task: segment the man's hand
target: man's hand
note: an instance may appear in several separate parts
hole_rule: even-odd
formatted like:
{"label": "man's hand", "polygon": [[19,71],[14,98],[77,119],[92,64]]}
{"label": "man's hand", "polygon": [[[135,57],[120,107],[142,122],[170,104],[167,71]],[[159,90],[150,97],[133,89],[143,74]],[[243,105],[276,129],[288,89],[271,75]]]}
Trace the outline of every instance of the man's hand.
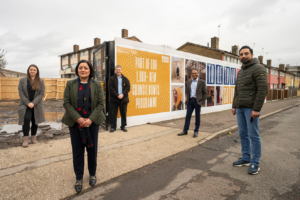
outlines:
{"label": "man's hand", "polygon": [[82,125],[84,127],[89,127],[92,123],[91,119],[84,119],[84,121]]}
{"label": "man's hand", "polygon": [[34,104],[33,103],[29,103],[28,106],[29,108],[33,108],[34,106]]}
{"label": "man's hand", "polygon": [[260,113],[256,111],[252,111],[251,116],[253,119],[259,117]]}
{"label": "man's hand", "polygon": [[121,94],[117,97],[120,99],[121,99],[125,96],[122,94]]}
{"label": "man's hand", "polygon": [[235,115],[236,115],[236,108],[233,108],[232,110],[232,114]]}

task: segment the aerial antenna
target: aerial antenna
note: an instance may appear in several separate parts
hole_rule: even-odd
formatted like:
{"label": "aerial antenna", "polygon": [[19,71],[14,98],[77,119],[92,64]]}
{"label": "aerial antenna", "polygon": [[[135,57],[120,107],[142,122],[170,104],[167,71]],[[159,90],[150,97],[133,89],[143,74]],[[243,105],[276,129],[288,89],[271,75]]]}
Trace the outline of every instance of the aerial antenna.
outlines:
{"label": "aerial antenna", "polygon": [[220,29],[221,23],[218,27],[218,37],[220,40]]}

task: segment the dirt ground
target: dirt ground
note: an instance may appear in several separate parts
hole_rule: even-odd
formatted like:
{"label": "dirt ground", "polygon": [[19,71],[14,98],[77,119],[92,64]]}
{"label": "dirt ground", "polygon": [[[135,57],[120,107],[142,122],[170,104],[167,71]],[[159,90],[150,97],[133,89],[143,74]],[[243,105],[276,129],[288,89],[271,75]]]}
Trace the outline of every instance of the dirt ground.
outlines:
{"label": "dirt ground", "polygon": [[[69,128],[61,123],[61,119],[65,110],[63,106],[63,100],[47,100],[43,102],[46,122],[46,125],[39,125],[39,130],[37,136],[38,141],[42,143],[46,143],[51,140],[55,140],[67,138],[69,137]],[[21,125],[15,133],[11,133],[8,135],[2,130],[5,126],[10,125],[18,125],[18,107],[20,100],[14,100],[12,101],[0,101],[0,149],[5,149],[22,145],[23,137],[22,129]],[[54,129],[56,128],[50,127],[47,123],[51,123],[51,125],[61,126],[60,130]],[[100,132],[104,132],[104,129],[100,127]]]}

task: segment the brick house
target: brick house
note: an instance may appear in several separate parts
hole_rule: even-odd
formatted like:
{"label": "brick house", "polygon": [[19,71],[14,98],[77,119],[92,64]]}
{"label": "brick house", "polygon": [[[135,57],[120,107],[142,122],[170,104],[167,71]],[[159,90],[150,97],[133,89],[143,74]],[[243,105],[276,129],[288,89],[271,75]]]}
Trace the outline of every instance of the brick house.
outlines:
{"label": "brick house", "polygon": [[25,73],[15,71],[4,69],[0,69],[0,77],[7,77],[18,78],[22,78],[27,77],[27,74]]}

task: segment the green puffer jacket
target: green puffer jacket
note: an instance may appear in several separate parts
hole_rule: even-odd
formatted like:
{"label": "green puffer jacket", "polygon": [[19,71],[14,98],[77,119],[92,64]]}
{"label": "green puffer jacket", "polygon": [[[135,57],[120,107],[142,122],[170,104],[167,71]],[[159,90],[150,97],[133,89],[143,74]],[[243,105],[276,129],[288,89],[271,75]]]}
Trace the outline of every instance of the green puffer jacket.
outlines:
{"label": "green puffer jacket", "polygon": [[268,90],[267,73],[265,67],[261,65],[258,59],[254,58],[248,65],[242,66],[238,73],[237,78],[232,108],[251,108],[255,111],[260,111],[264,103],[265,98],[267,94]]}

